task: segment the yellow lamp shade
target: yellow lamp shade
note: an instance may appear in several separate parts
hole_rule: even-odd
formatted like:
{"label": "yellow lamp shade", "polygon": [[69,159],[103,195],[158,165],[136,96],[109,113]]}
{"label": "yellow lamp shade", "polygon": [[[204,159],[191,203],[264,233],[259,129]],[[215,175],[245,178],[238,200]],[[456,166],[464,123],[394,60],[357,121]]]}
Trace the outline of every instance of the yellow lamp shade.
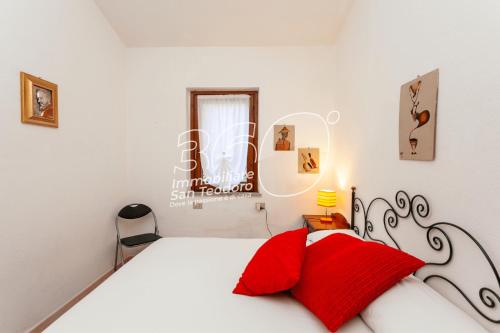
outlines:
{"label": "yellow lamp shade", "polygon": [[335,207],[336,205],[337,198],[336,196],[336,192],[332,190],[320,190],[318,193],[317,202],[318,206],[327,207]]}

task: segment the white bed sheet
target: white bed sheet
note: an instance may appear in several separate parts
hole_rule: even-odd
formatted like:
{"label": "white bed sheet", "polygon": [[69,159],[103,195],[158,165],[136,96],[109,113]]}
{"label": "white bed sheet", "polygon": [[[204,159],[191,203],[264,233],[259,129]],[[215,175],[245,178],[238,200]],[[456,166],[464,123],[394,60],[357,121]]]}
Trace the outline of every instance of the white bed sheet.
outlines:
{"label": "white bed sheet", "polygon": [[[163,238],[150,246],[138,255],[50,326],[45,332],[51,333],[62,332],[260,332],[328,332],[322,323],[304,307],[290,296],[284,294],[264,297],[249,297],[232,294],[232,290],[244,268],[257,249],[266,240],[260,239],[175,238]],[[350,333],[372,332],[357,315],[337,332]]]}

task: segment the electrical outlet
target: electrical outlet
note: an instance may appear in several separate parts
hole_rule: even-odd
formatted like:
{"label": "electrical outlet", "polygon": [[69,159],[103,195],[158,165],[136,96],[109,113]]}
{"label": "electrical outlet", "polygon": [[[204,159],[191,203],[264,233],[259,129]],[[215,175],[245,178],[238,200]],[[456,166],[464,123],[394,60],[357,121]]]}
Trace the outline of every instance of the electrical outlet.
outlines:
{"label": "electrical outlet", "polygon": [[256,206],[256,210],[259,211],[265,209],[265,203],[263,202],[258,202],[260,203],[256,203],[255,206]]}
{"label": "electrical outlet", "polygon": [[193,209],[203,209],[203,202],[199,201],[194,201],[193,204]]}

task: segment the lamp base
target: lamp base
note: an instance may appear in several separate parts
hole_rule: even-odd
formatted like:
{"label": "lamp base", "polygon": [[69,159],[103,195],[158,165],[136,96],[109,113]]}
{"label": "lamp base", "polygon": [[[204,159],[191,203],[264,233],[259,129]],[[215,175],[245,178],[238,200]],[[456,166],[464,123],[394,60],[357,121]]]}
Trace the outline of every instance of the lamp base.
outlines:
{"label": "lamp base", "polygon": [[320,220],[321,223],[324,224],[331,224],[333,223],[333,219],[330,217],[321,217]]}

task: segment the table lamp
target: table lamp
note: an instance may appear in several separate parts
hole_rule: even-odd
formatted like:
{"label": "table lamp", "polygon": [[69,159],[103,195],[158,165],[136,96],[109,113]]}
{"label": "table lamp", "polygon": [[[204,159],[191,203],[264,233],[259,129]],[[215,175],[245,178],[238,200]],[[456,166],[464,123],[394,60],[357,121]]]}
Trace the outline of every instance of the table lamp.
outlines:
{"label": "table lamp", "polygon": [[326,209],[325,213],[325,217],[321,217],[320,219],[321,223],[329,224],[333,223],[333,219],[332,218],[328,216],[328,208],[331,207],[335,207],[336,205],[336,192],[332,190],[320,190],[318,193],[317,202],[318,206],[325,207]]}

